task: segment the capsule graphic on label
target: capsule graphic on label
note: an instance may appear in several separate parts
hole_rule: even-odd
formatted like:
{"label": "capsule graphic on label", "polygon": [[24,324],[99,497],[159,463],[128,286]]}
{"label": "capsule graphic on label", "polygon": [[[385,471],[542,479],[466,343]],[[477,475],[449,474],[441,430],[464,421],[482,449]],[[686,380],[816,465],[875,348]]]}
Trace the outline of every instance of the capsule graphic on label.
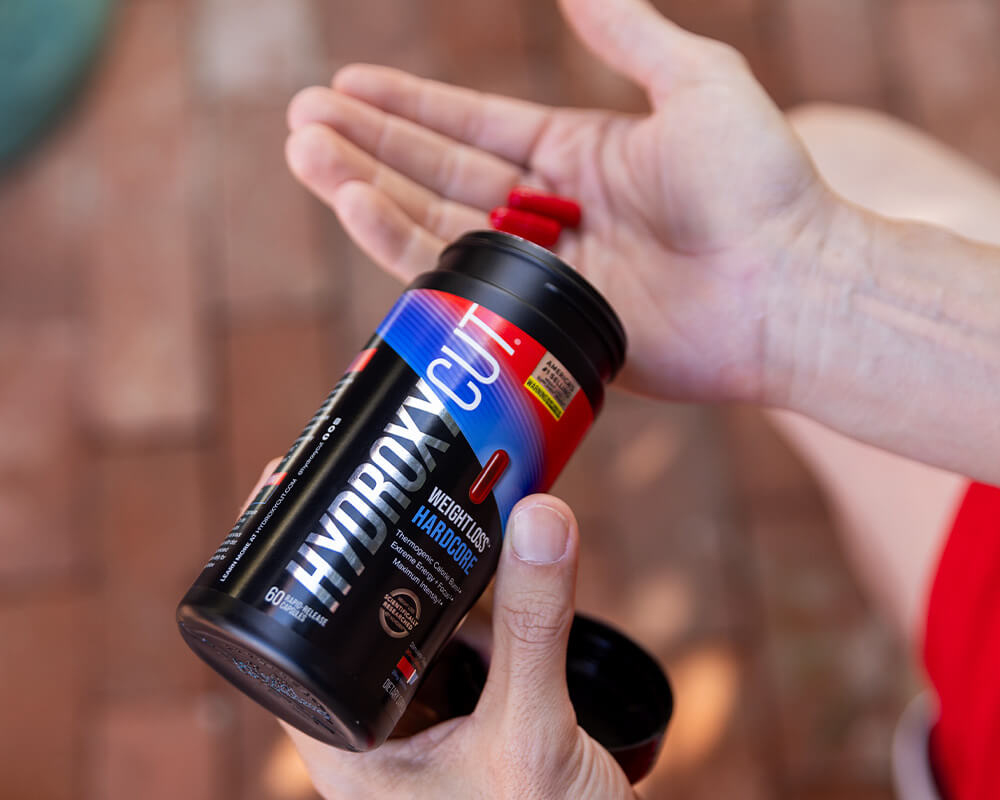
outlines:
{"label": "capsule graphic on label", "polygon": [[510,463],[509,454],[504,450],[498,449],[489,458],[483,468],[470,487],[468,495],[471,502],[478,505],[486,499]]}

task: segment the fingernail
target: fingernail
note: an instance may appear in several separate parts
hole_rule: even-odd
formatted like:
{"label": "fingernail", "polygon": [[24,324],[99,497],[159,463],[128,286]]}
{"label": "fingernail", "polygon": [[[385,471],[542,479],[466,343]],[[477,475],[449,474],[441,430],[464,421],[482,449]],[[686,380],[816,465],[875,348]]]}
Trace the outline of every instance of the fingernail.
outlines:
{"label": "fingernail", "polygon": [[561,559],[567,548],[569,525],[565,517],[553,508],[542,504],[536,504],[520,509],[511,517],[509,534],[515,555],[522,561],[540,564],[552,563]]}

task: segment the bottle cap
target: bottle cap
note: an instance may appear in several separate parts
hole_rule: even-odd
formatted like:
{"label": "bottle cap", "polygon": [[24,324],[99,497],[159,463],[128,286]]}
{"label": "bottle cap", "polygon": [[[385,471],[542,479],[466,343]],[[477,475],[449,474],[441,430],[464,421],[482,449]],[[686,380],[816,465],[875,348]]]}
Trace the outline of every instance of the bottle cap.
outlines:
{"label": "bottle cap", "polygon": [[[615,629],[593,618],[577,614],[572,622],[567,655],[567,679],[570,696],[580,726],[615,758],[632,784],[636,783],[650,772],[660,751],[673,709],[673,696],[668,679],[656,660],[637,644]],[[426,675],[414,699],[392,733],[391,738],[407,737],[447,719],[472,713],[486,680],[487,667],[479,653],[459,639],[453,639],[442,651]]]}

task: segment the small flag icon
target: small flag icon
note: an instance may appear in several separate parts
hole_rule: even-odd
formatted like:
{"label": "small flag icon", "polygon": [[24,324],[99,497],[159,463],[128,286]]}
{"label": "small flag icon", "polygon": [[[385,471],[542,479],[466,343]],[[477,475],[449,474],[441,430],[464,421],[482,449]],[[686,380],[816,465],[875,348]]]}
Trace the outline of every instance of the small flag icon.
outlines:
{"label": "small flag icon", "polygon": [[404,678],[407,684],[412,684],[418,676],[417,670],[415,668],[408,659],[404,655],[397,664],[397,668]]}
{"label": "small flag icon", "polygon": [[281,483],[282,480],[287,476],[288,472],[274,472],[266,481],[264,485],[267,486],[275,486]]}

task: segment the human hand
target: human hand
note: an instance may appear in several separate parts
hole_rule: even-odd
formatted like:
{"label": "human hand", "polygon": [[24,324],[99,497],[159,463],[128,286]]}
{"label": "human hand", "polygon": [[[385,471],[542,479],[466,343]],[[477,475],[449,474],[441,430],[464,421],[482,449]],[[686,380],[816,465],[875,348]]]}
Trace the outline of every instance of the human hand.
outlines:
{"label": "human hand", "polygon": [[678,29],[641,0],[561,0],[563,12],[585,42],[605,61],[642,85],[649,94],[653,112],[639,116],[593,110],[556,109],[452,87],[375,66],[353,65],[338,72],[331,89],[315,87],[300,92],[289,107],[288,162],[301,181],[335,210],[349,233],[377,263],[405,280],[432,267],[445,244],[467,230],[487,227],[487,210],[502,203],[511,187],[523,183],[577,198],[585,211],[582,228],[562,235],[557,251],[603,292],[623,318],[630,340],[629,361],[621,379],[634,389],[659,396],[686,399],[769,401],[771,343],[767,326],[780,302],[780,275],[807,232],[823,225],[832,200],[792,131],[734,49]]}
{"label": "human hand", "polygon": [[577,725],[566,682],[566,650],[573,613],[579,536],[573,514],[565,504],[551,496],[535,495],[521,501],[512,512],[502,550],[494,597],[493,650],[488,679],[475,711],[470,716],[449,720],[407,739],[393,739],[370,753],[349,753],[329,747],[285,725],[303,759],[318,790],[324,798],[477,798],[532,800],[536,798],[612,799],[636,797],[614,758]]}

